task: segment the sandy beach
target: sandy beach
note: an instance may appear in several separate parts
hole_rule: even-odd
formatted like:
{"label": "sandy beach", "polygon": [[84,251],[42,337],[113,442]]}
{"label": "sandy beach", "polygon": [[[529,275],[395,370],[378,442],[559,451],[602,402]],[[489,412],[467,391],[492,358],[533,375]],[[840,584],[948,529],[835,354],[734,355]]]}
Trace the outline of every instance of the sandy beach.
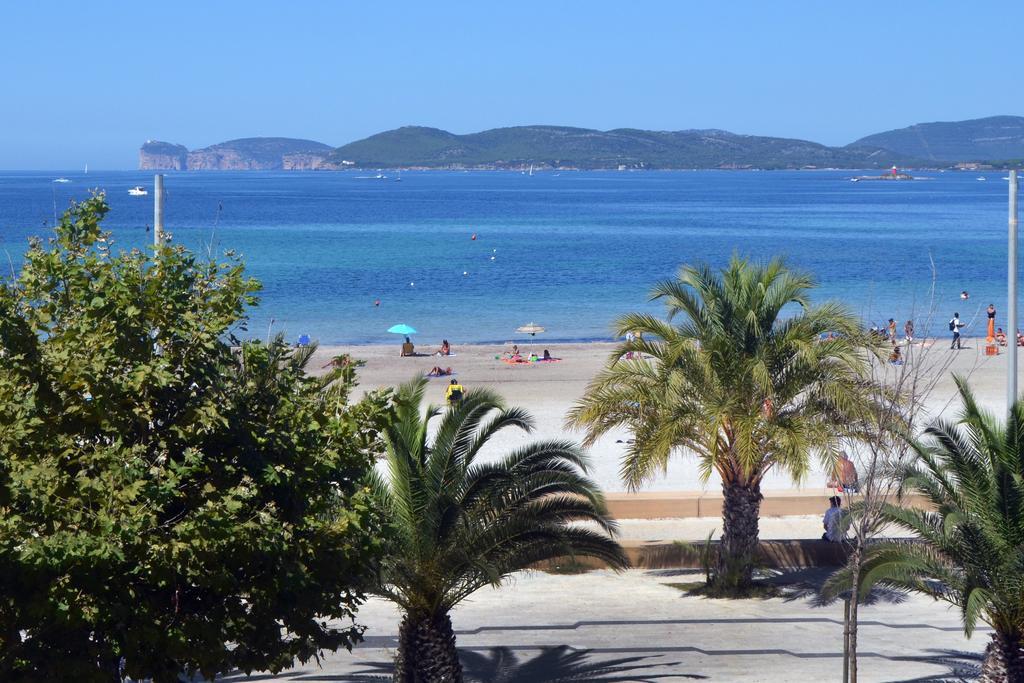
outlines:
{"label": "sandy beach", "polygon": [[[359,372],[360,390],[366,390],[395,385],[426,373],[434,366],[451,367],[462,384],[468,388],[487,386],[501,393],[509,403],[529,409],[536,421],[535,438],[581,438],[581,434],[565,430],[564,423],[566,413],[583,394],[588,383],[607,361],[616,345],[608,343],[547,344],[540,338],[532,344],[519,343],[522,351],[541,354],[546,347],[560,362],[512,366],[495,357],[512,346],[452,344],[453,356],[443,357],[435,356],[440,344],[417,344],[415,357],[400,357],[400,344],[369,346],[324,346],[319,348],[310,365],[318,371],[334,354],[347,353],[367,363]],[[920,361],[929,371],[942,373],[928,402],[930,413],[937,414],[955,409],[955,389],[951,373],[967,375],[976,394],[984,406],[1000,413],[1005,406],[1006,348],[1000,349],[999,356],[985,356],[985,340],[964,338],[962,351],[949,351],[948,339],[939,337]],[[618,477],[619,462],[629,433],[624,431],[604,437],[589,450],[593,465],[591,474],[605,491],[614,492],[626,490]],[[663,476],[659,476],[644,489],[650,491],[686,491],[717,490],[720,484],[714,479],[706,483],[701,481],[694,458],[682,455],[672,461]],[[795,483],[784,473],[772,472],[766,477],[763,488],[767,490],[802,489],[824,491],[827,476],[815,465],[805,481]],[[503,452],[522,443],[528,438],[521,433],[507,432],[494,439],[491,452]],[[430,379],[429,399],[439,404],[443,403],[448,378]],[[944,367],[951,355],[953,361]]]}

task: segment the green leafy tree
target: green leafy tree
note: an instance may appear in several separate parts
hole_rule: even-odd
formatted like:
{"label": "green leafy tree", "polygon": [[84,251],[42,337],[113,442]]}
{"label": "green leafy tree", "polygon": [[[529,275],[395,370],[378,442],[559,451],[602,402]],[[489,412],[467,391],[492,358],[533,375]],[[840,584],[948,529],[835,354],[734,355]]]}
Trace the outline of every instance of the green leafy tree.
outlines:
{"label": "green leafy tree", "polygon": [[316,379],[303,372],[311,351],[292,351],[280,340],[231,347],[225,340],[244,321],[244,307],[254,303],[258,284],[245,276],[240,262],[201,262],[181,247],[164,244],[151,256],[137,250],[115,253],[100,223],[108,208],[101,194],[70,208],[48,242],[32,241],[18,279],[0,284],[0,605],[0,680],[118,681],[125,677],[175,682],[183,672],[209,676],[232,669],[274,671],[357,641],[362,631],[352,620],[380,551],[379,527],[366,482],[376,433],[386,420],[382,395],[348,408],[345,404],[354,380],[340,380],[341,369]]}
{"label": "green leafy tree", "polygon": [[621,475],[630,490],[635,490],[667,467],[671,454],[686,450],[697,455],[703,478],[718,473],[724,493],[723,530],[711,590],[716,595],[744,595],[750,591],[756,550],[762,478],[775,467],[798,479],[807,473],[812,452],[833,459],[839,443],[867,403],[862,380],[865,358],[858,348],[858,322],[842,307],[830,303],[812,308],[807,294],[814,285],[808,276],[788,269],[780,259],[761,266],[736,257],[718,274],[706,265],[683,267],[677,278],[656,285],[651,299],[665,301],[668,319],[637,313],[624,316],[615,323],[620,336],[632,331],[640,336],[619,346],[569,416],[569,425],[587,430],[586,444],[591,444],[610,430],[624,425],[635,434],[622,460]]}
{"label": "green leafy tree", "polygon": [[[908,509],[891,503],[882,506],[883,521],[914,534],[915,540],[884,540],[865,547],[859,583],[859,596],[863,601],[875,586],[905,589],[934,597],[959,609],[967,637],[971,636],[980,620],[994,629],[986,649],[980,680],[989,683],[1024,683],[1024,452],[1024,400],[1015,403],[1005,424],[979,407],[964,378],[956,378],[964,409],[956,422],[938,421],[925,430],[924,440],[913,443],[915,461],[900,467],[903,493],[919,493],[927,500],[929,509]],[[850,588],[850,566],[833,575],[825,585],[825,596],[834,596]]]}
{"label": "green leafy tree", "polygon": [[[403,609],[394,680],[401,683],[449,683],[463,680],[449,613],[456,604],[485,585],[497,586],[511,573],[560,556],[591,556],[619,569],[628,562],[612,536],[616,527],[606,514],[601,493],[585,475],[588,460],[576,445],[562,441],[537,441],[498,458],[480,458],[480,452],[495,434],[510,427],[531,431],[531,420],[523,410],[505,407],[502,400],[490,390],[469,390],[461,403],[443,412],[436,406],[422,407],[427,380],[419,379],[399,387],[395,400],[396,419],[385,431],[387,473],[376,477],[374,493],[393,527],[394,544],[388,549],[377,591]],[[428,442],[428,422],[440,416],[433,442]]]}

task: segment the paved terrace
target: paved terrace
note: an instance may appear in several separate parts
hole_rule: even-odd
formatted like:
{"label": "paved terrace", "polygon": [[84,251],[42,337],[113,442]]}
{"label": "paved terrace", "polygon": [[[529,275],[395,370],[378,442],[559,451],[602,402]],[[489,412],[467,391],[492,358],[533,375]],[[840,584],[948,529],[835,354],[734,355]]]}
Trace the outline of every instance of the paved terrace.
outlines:
{"label": "paved terrace", "polygon": [[[708,680],[727,681],[841,681],[842,657],[842,604],[815,608],[808,597],[822,570],[808,570],[782,575],[776,579],[789,584],[790,597],[727,601],[688,596],[672,584],[696,581],[700,576],[678,570],[633,570],[618,575],[604,569],[577,575],[554,575],[536,572],[518,574],[510,585],[497,590],[483,590],[454,612],[453,619],[468,680],[483,683],[551,683],[567,681],[620,682]],[[957,614],[928,599],[913,596],[901,604],[883,603],[861,609],[861,681],[969,680],[977,675],[988,631],[977,632],[972,640],[964,639]],[[388,682],[399,616],[390,604],[374,598],[360,612],[360,621],[368,626],[366,642],[353,652],[328,655],[319,666],[312,663],[278,675],[257,675],[248,680],[277,681]],[[228,677],[231,682],[247,680],[241,675]]]}

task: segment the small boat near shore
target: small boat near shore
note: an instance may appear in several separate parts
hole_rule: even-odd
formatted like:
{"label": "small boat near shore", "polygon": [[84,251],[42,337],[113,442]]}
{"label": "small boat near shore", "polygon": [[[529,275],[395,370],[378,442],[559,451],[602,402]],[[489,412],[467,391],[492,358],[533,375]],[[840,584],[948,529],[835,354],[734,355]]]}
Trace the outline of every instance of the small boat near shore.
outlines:
{"label": "small boat near shore", "polygon": [[51,182],[58,183],[68,183],[72,182],[68,179],[64,177],[60,177],[60,178],[55,179]]}
{"label": "small boat near shore", "polygon": [[136,186],[128,189],[128,194],[132,196],[144,196],[148,195],[148,191],[144,187],[140,186]]}

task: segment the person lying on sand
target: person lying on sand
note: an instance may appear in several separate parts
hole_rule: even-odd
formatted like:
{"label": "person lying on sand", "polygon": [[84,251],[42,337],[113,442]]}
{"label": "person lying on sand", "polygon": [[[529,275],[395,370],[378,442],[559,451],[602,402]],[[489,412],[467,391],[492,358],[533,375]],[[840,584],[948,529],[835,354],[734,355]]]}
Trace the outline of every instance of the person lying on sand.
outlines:
{"label": "person lying on sand", "polygon": [[553,357],[552,357],[548,349],[544,349],[542,357],[539,360],[539,362],[556,362],[562,359]]}
{"label": "person lying on sand", "polygon": [[427,374],[428,376],[433,377],[439,377],[452,375],[453,371],[451,367],[448,367],[443,369],[439,366],[434,366]]}
{"label": "person lying on sand", "polygon": [[351,363],[351,357],[347,354],[341,354],[330,359],[327,363],[322,366],[322,370],[329,367],[340,368],[348,367]]}

